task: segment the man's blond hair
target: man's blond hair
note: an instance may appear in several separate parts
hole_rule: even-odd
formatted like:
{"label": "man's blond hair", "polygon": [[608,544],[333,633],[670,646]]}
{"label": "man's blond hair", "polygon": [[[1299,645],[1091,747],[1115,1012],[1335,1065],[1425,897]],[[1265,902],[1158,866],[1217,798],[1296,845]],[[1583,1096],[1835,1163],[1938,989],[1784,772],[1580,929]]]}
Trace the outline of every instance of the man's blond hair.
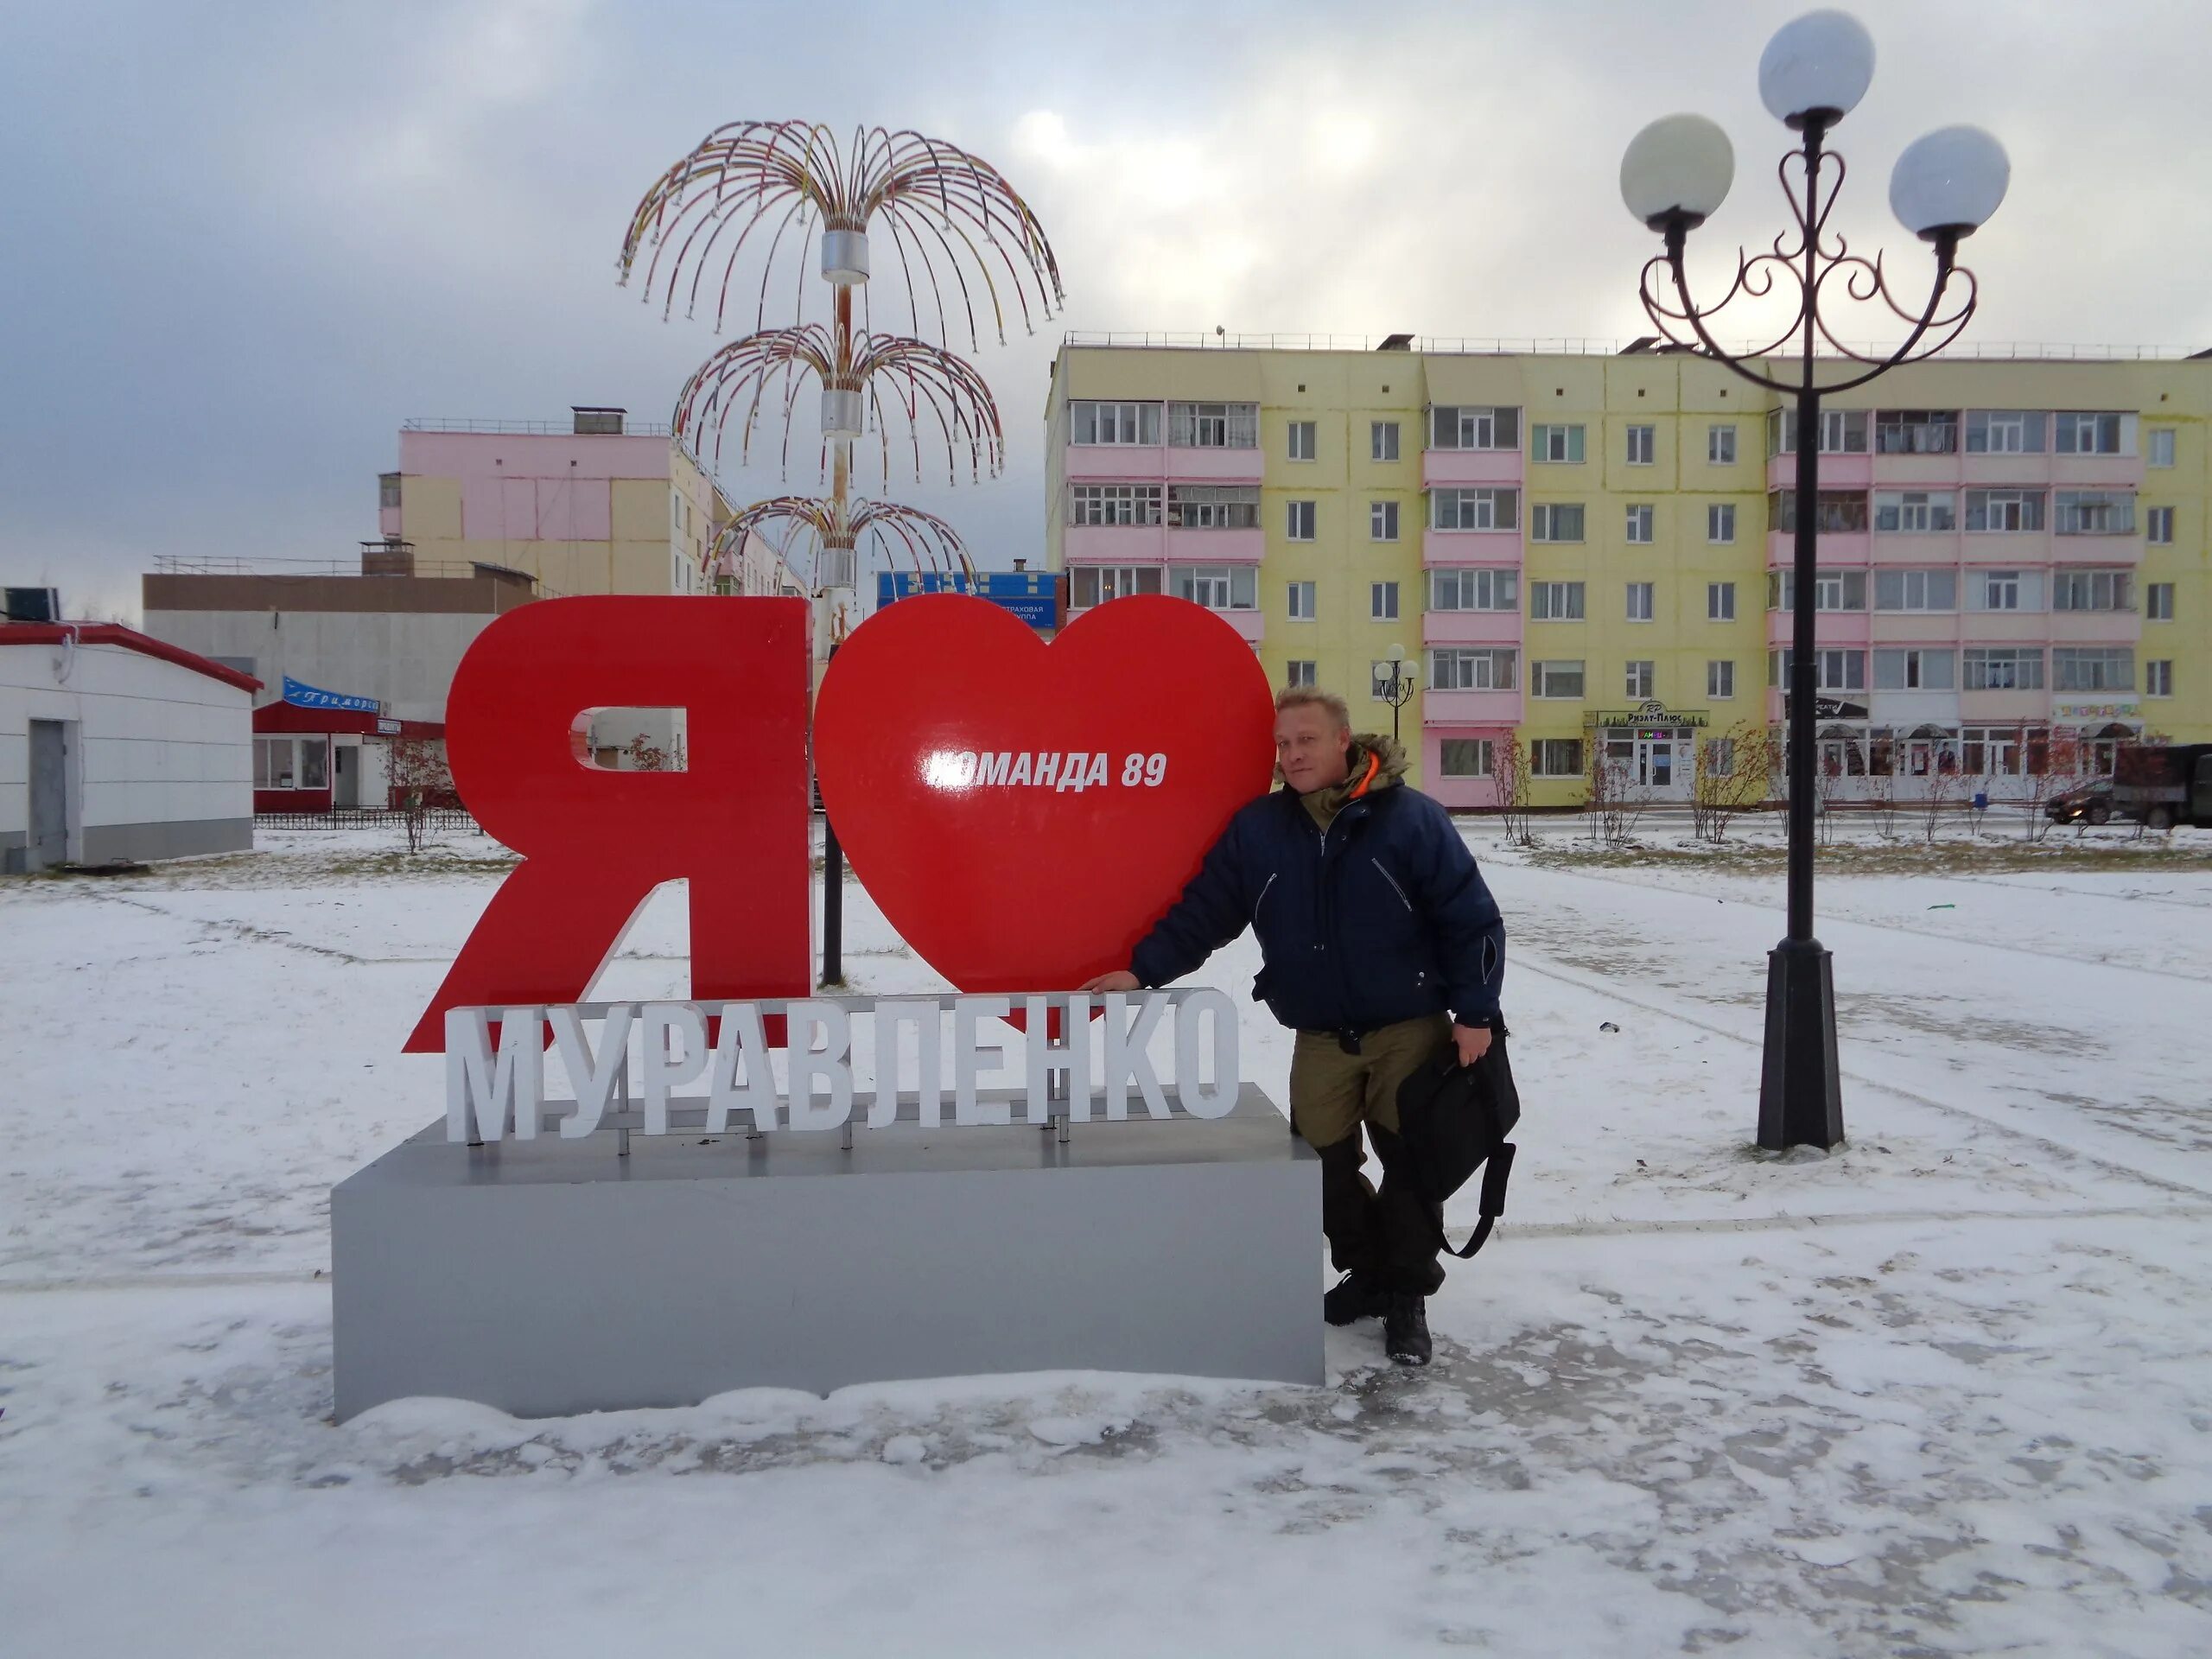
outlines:
{"label": "man's blond hair", "polygon": [[1348,702],[1343,696],[1313,685],[1295,685],[1281,688],[1275,696],[1274,707],[1277,715],[1297,707],[1319,706],[1327,710],[1333,718],[1338,729],[1348,732],[1351,729]]}

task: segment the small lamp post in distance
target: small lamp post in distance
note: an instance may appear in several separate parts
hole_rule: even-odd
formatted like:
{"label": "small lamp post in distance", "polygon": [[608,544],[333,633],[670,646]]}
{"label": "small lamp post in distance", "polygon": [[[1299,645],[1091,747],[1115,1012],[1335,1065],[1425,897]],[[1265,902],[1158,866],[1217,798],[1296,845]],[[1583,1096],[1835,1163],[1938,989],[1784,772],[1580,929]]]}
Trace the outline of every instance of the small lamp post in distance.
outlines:
{"label": "small lamp post in distance", "polygon": [[[1758,65],[1761,96],[1769,111],[1802,137],[1777,168],[1794,221],[1757,256],[1739,250],[1736,277],[1716,302],[1694,302],[1683,266],[1688,235],[1719,209],[1733,180],[1733,148],[1719,125],[1694,113],[1668,116],[1649,124],[1629,144],[1619,169],[1623,200],[1638,220],[1663,238],[1663,251],[1645,264],[1639,294],[1647,314],[1668,339],[1793,402],[1796,429],[1792,643],[1786,687],[1788,797],[1788,933],[1770,956],[1758,1144],[1777,1151],[1803,1143],[1829,1148],[1843,1141],[1831,957],[1813,933],[1818,458],[1822,397],[1863,385],[1898,364],[1931,357],[1958,337],[1976,308],[1975,277],[1956,262],[1957,247],[1996,211],[2009,183],[2009,163],[1997,139],[1974,126],[1950,126],[1927,134],[1903,151],[1891,176],[1890,203],[1903,225],[1934,247],[1935,276],[1925,303],[1908,308],[1892,295],[1880,258],[1854,254],[1827,225],[1846,174],[1844,157],[1827,148],[1828,135],[1867,91],[1875,61],[1872,36],[1847,13],[1822,9],[1789,22],[1770,41]],[[1796,313],[1768,345],[1732,354],[1717,344],[1709,325],[1732,302],[1788,296],[1795,283]],[[1877,301],[1909,327],[1904,340],[1887,353],[1871,354],[1846,345],[1832,324],[1834,308]]]}
{"label": "small lamp post in distance", "polygon": [[1393,740],[1401,741],[1400,719],[1402,710],[1414,695],[1418,672],[1418,665],[1408,661],[1403,645],[1394,641],[1387,648],[1389,672],[1382,685],[1383,696],[1393,710]]}

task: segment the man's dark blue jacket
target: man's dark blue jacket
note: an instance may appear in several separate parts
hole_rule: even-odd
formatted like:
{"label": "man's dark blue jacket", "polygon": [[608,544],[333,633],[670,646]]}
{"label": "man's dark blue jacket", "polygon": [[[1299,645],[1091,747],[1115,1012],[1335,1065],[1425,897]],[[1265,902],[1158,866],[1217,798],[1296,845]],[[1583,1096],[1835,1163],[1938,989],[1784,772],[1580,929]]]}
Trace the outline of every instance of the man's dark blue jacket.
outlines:
{"label": "man's dark blue jacket", "polygon": [[1285,787],[1239,810],[1180,898],[1133,952],[1131,971],[1146,986],[1158,987],[1189,973],[1251,925],[1263,950],[1263,967],[1253,990],[1283,1025],[1302,1030],[1363,1031],[1442,1011],[1470,1027],[1486,1026],[1498,1012],[1505,937],[1500,912],[1450,817],[1437,802],[1406,786],[1372,788],[1347,800],[1324,833],[1298,794]]}

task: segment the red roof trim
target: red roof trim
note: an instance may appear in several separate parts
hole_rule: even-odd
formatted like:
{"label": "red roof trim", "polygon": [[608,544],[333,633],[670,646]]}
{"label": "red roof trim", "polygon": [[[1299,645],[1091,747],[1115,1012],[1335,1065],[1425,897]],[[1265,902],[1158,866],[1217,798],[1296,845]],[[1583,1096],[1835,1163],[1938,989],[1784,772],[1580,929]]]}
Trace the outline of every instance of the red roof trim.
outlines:
{"label": "red roof trim", "polygon": [[78,645],[112,645],[172,663],[250,693],[258,691],[263,684],[258,679],[182,648],[118,624],[99,623],[0,623],[0,645],[59,645],[73,636]]}
{"label": "red roof trim", "polygon": [[362,711],[303,708],[277,702],[256,709],[252,717],[252,729],[257,733],[274,733],[387,735],[411,738],[443,739],[446,731],[442,722],[400,720],[397,733],[380,733],[380,716]]}

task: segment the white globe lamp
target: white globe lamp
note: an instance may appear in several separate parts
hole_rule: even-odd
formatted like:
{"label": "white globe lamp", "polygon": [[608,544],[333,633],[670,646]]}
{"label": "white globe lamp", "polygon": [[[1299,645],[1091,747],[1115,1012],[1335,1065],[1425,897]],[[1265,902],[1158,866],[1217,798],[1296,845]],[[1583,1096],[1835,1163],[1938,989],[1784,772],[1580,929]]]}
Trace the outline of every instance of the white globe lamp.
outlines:
{"label": "white globe lamp", "polygon": [[1651,229],[1662,230],[1672,221],[1691,229],[1716,212],[1727,195],[1733,176],[1732,146],[1720,126],[1702,116],[1685,113],[1663,117],[1643,128],[1629,144],[1622,160],[1619,181],[1623,200],[1631,214]]}
{"label": "white globe lamp", "polygon": [[1938,129],[1916,140],[1900,155],[1892,173],[1889,195],[1893,211],[1904,226],[1926,239],[1965,237],[1986,223],[2003,200],[2009,184],[2009,161],[2000,143],[1986,130],[1968,124]]}
{"label": "white globe lamp", "polygon": [[1870,86],[1876,53],[1872,37],[1856,19],[1838,10],[1813,10],[1784,26],[1771,39],[1759,60],[1758,80],[1762,99],[1770,111],[1794,130],[1815,123],[1830,126],[1856,106]]}

